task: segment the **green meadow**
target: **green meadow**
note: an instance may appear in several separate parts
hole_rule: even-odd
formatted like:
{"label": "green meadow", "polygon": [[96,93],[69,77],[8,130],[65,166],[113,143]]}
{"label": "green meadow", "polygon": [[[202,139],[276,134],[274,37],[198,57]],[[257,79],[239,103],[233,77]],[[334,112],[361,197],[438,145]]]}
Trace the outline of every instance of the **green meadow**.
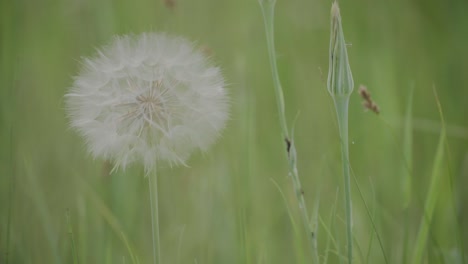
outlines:
{"label": "green meadow", "polygon": [[[79,71],[81,58],[92,56],[115,35],[163,32],[192,39],[222,69],[230,99],[230,118],[219,140],[207,152],[195,152],[184,166],[158,165],[161,263],[226,264],[348,263],[345,200],[339,132],[333,100],[327,89],[329,58],[331,0],[277,0],[274,19],[276,58],[285,100],[286,119],[297,154],[297,169],[313,235],[306,230],[291,176],[279,118],[261,8],[257,0],[138,0],[134,1],[116,0],[0,0],[0,264],[33,263],[153,263],[152,226],[148,182],[143,167],[138,164],[110,173],[113,163],[90,156],[83,139],[69,126],[64,97]],[[468,2],[463,0],[438,1],[434,0],[356,1],[340,0],[340,7],[349,60],[355,83],[349,106],[349,143],[352,207],[353,263],[468,263],[468,49]],[[364,84],[380,109],[380,115],[364,109],[358,90]]]}

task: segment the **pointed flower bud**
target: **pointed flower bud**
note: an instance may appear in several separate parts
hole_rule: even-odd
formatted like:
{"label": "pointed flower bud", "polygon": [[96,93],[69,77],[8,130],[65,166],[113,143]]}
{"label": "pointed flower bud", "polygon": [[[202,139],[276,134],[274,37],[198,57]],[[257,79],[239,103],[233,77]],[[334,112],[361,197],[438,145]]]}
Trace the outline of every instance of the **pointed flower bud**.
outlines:
{"label": "pointed flower bud", "polygon": [[330,48],[330,58],[329,71],[327,85],[329,91],[332,96],[342,95],[349,95],[352,93],[354,85],[352,74],[349,64],[345,40],[342,28],[340,12],[339,7],[337,2],[334,2],[331,11],[331,25]]}

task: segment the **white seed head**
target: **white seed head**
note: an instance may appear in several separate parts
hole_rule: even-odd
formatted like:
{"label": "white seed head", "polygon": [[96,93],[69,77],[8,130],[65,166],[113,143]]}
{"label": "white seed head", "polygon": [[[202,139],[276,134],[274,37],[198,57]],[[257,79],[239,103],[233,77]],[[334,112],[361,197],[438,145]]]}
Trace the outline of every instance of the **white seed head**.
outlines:
{"label": "white seed head", "polygon": [[193,151],[197,149],[206,150],[216,139],[223,128],[228,117],[228,100],[224,80],[218,67],[212,66],[206,57],[199,51],[195,50],[191,42],[183,38],[154,33],[145,33],[138,36],[125,36],[117,37],[107,46],[98,50],[95,57],[83,59],[83,67],[66,96],[66,103],[72,126],[83,136],[93,156],[112,160],[115,164],[115,168],[124,168],[131,163],[138,162],[143,164],[147,172],[151,171],[160,160],[172,164],[183,164]]}

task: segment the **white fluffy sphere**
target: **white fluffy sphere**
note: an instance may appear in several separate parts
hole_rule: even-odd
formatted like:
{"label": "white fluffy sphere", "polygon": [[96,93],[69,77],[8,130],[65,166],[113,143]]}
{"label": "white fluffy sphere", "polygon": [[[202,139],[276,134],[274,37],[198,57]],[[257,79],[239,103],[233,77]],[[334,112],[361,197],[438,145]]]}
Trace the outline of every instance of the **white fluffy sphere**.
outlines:
{"label": "white fluffy sphere", "polygon": [[99,49],[95,57],[83,59],[83,67],[66,96],[66,103],[72,126],[83,136],[93,156],[112,160],[115,164],[115,168],[124,168],[135,161],[143,164],[147,172],[152,170],[157,162],[164,161],[173,164],[183,164],[193,151],[197,149],[206,150],[216,139],[223,128],[228,117],[228,101],[223,77],[219,68],[212,65],[200,51],[195,50],[192,43],[183,38],[154,33],[145,33],[135,37],[131,36],[116,37],[109,45]]}

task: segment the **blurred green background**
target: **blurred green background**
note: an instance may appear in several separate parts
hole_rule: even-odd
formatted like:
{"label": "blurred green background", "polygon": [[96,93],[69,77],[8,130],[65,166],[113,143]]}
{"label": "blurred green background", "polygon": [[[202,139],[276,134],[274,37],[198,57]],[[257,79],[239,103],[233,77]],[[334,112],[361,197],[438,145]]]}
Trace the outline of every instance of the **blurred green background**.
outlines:
{"label": "blurred green background", "polygon": [[[128,246],[142,264],[152,262],[151,222],[147,180],[141,167],[137,166],[109,175],[110,163],[90,158],[81,138],[68,127],[63,97],[79,69],[81,56],[92,56],[96,48],[109,42],[113,35],[157,31],[183,35],[212,51],[214,59],[223,69],[231,98],[231,118],[223,136],[209,152],[195,155],[188,161],[189,167],[159,168],[162,263],[311,263],[312,259],[287,170],[286,154],[281,136],[260,8],[256,0],[140,0],[134,1],[112,0],[1,0],[0,7],[0,263],[73,263],[70,226],[80,263],[132,263]],[[424,263],[463,263],[463,252],[468,250],[467,208],[468,152],[468,2],[463,0],[440,1],[416,0],[341,0],[340,4],[345,36],[350,45],[348,52],[356,86],[365,83],[382,110],[380,116],[364,111],[357,93],[353,93],[350,106],[350,153],[353,172],[362,192],[362,197],[353,182],[355,253],[356,263],[385,263],[368,214],[372,215],[389,263],[404,263],[405,256],[410,254],[422,219],[441,128],[441,122],[433,89],[437,90],[444,113],[448,143],[443,155],[442,182],[438,187],[438,203],[430,226]],[[317,221],[318,252],[329,264],[344,261],[346,248],[339,138],[333,105],[325,85],[328,67],[329,23],[331,0],[278,0],[276,8],[275,35],[279,69],[285,94],[287,117],[291,126],[296,115],[295,138],[298,155],[298,167],[309,211]],[[414,93],[412,120],[409,128],[404,123],[412,88]],[[403,182],[412,178],[411,191],[405,191]],[[406,194],[411,196],[409,207],[404,206]]]}

